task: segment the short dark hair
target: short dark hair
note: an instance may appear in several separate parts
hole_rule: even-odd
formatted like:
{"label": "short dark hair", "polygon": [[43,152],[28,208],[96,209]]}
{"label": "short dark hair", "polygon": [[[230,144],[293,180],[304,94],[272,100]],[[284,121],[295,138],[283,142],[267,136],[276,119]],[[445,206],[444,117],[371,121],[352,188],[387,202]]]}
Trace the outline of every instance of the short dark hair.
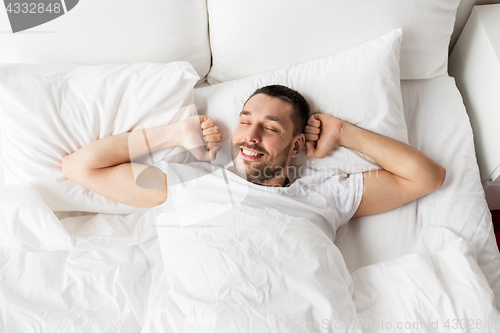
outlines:
{"label": "short dark hair", "polygon": [[292,121],[294,125],[293,137],[301,133],[304,133],[307,122],[309,117],[310,109],[308,102],[305,99],[300,93],[292,89],[282,85],[269,85],[260,88],[254,91],[252,95],[245,101],[245,105],[249,99],[258,94],[265,94],[274,97],[278,98],[283,101],[290,103],[293,107],[293,112]]}

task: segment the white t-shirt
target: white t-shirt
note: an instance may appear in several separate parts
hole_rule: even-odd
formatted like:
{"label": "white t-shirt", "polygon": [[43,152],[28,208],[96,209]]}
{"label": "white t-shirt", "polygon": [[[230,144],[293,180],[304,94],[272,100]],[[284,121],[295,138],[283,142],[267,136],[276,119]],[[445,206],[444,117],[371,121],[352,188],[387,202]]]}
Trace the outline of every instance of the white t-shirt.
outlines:
{"label": "white t-shirt", "polygon": [[235,205],[240,204],[258,208],[274,208],[283,213],[294,216],[307,218],[320,228],[330,239],[334,240],[336,230],[353,216],[360,204],[363,191],[363,177],[362,173],[347,175],[336,169],[317,170],[305,167],[298,169],[296,175],[288,173],[292,183],[285,187],[274,187],[255,184],[244,179],[226,168],[233,166],[232,162],[223,168],[207,162],[197,162],[185,164],[168,163],[164,161],[159,161],[153,165],[161,170],[167,175],[168,195],[166,202],[154,208],[168,215],[169,220],[176,219],[180,225],[184,226],[194,224],[221,213]]}

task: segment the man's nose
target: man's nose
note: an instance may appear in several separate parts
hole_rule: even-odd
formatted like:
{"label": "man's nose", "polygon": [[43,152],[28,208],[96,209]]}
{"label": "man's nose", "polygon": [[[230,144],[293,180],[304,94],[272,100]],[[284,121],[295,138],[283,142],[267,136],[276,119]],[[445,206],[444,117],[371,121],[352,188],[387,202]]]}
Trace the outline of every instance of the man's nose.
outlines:
{"label": "man's nose", "polygon": [[259,128],[260,127],[253,125],[255,126],[251,126],[246,133],[245,141],[250,143],[257,144],[261,142],[261,132]]}

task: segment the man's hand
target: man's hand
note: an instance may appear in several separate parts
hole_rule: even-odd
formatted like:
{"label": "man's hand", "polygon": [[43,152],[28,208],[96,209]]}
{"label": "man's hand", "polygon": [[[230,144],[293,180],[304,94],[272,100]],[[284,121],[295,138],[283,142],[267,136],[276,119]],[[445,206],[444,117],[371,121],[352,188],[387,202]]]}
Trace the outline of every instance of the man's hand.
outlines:
{"label": "man's hand", "polygon": [[220,142],[223,138],[219,132],[219,128],[215,125],[214,121],[205,116],[193,116],[179,122],[181,136],[180,145],[192,153],[197,159],[202,161],[215,160],[217,152],[222,148]]}
{"label": "man's hand", "polygon": [[306,154],[308,157],[323,158],[333,149],[339,145],[341,145],[341,134],[344,122],[330,115],[324,114],[313,114],[309,119],[305,128],[306,148]]}

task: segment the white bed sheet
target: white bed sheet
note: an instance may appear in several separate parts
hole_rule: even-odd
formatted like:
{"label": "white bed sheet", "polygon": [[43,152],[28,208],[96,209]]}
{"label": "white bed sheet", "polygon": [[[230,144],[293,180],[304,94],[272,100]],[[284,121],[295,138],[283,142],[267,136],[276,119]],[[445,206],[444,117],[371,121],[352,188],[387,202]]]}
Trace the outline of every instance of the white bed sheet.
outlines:
{"label": "white bed sheet", "polygon": [[[224,326],[225,320],[218,317],[221,313],[240,308],[240,319],[231,321],[243,332],[276,332],[276,324],[281,321],[280,332],[293,332],[318,322],[325,332],[360,332],[354,324],[359,323],[363,331],[386,332],[382,325],[417,325],[419,332],[441,332],[447,321],[453,326],[455,320],[466,320],[470,332],[488,322],[489,327],[481,332],[495,332],[500,322],[500,316],[494,306],[493,292],[477,265],[475,246],[452,234],[450,230],[435,231],[439,226],[424,226],[413,254],[367,266],[353,272],[354,286],[353,300],[359,317],[351,310],[348,318],[344,305],[349,304],[349,294],[342,285],[349,282],[349,275],[335,279],[331,272],[340,269],[342,259],[331,257],[327,238],[308,220],[290,221],[294,226],[288,234],[280,232],[280,223],[270,224],[254,214],[241,216],[267,225],[276,232],[261,228],[242,228],[242,237],[231,237],[236,229],[218,230],[230,234],[216,242],[211,239],[215,231],[204,229],[176,231],[198,234],[192,248],[183,254],[193,260],[180,260],[175,272],[188,275],[179,280],[172,280],[171,263],[165,258],[178,258],[174,251],[166,254],[162,242],[177,243],[172,229],[157,228],[152,225],[157,215],[153,209],[126,215],[100,214],[66,218],[59,221],[42,200],[37,190],[29,184],[16,184],[0,189],[0,282],[0,332],[151,332],[205,333],[222,331],[193,324],[211,317]],[[342,321],[333,320],[333,314],[320,314],[331,303],[338,306],[338,295],[313,293],[330,284],[337,291],[344,289],[344,299],[341,312]],[[204,296],[192,295],[199,306],[207,306],[209,311],[190,313],[189,293],[181,297],[179,289],[201,288]],[[265,307],[273,300],[278,311],[267,314],[264,307],[260,316],[254,311],[247,311],[249,304],[263,302]],[[297,302],[298,293],[312,300],[297,308],[288,302],[280,306],[283,296]],[[315,275],[323,270],[330,279],[312,278],[302,271],[305,266]],[[255,254],[262,252],[270,255],[261,264],[272,266],[263,270]],[[223,248],[226,241],[235,243],[228,248],[238,248],[236,257],[226,255],[235,251]],[[248,297],[235,297],[234,286]],[[203,270],[192,273],[193,265],[203,265]],[[275,260],[283,260],[287,255],[294,258],[285,259],[286,264],[275,264]],[[429,324],[440,321],[440,326],[430,330]],[[219,255],[205,255],[206,251],[220,251]],[[255,237],[260,241],[244,241],[245,237]],[[191,269],[183,269],[184,262],[191,263]],[[295,269],[288,276],[283,269]],[[312,282],[324,281],[324,287]],[[244,325],[245,319],[256,325]],[[190,316],[188,321],[181,304]],[[275,282],[267,283],[273,274]],[[309,228],[310,233],[296,228]],[[208,237],[208,243],[199,241]],[[325,241],[322,248],[319,237]],[[240,243],[246,244],[243,250]]]}
{"label": "white bed sheet", "polygon": [[446,179],[442,187],[437,191],[392,211],[372,216],[354,218],[339,230],[335,242],[343,254],[348,268],[351,272],[363,266],[411,253],[423,225],[434,224],[446,227],[475,245],[478,253],[478,262],[496,296],[497,307],[500,308],[500,257],[494,236],[491,217],[480,181],[479,171],[476,160],[471,126],[460,94],[455,84],[454,78],[444,75],[433,79],[402,81],[402,93],[410,144],[420,150],[445,167],[447,171]]}
{"label": "white bed sheet", "polygon": [[[27,213],[21,213],[10,227],[16,234],[0,234],[0,240],[12,248],[0,248],[0,274],[2,281],[0,291],[3,299],[9,299],[9,307],[0,310],[0,331],[22,327],[34,332],[58,332],[77,331],[87,324],[88,331],[98,331],[104,327],[106,332],[138,332],[142,326],[142,332],[176,330],[182,323],[180,310],[166,293],[156,292],[168,288],[163,277],[164,271],[157,239],[143,212],[127,216],[91,215],[63,218],[59,226],[46,210],[38,209],[39,221],[36,228],[19,229],[20,221]],[[338,231],[336,242],[351,272],[360,267],[412,253],[423,225],[430,224],[445,226],[476,246],[479,266],[496,294],[497,308],[500,297],[500,258],[492,232],[491,218],[480,182],[469,121],[453,78],[443,76],[434,79],[402,82],[403,96],[410,143],[447,168],[447,179],[440,190],[398,209],[379,215],[354,219]],[[18,203],[31,215],[40,202],[34,189],[26,188],[24,192],[9,193],[0,199],[11,207]],[[58,235],[60,242],[54,242],[54,235]],[[1,223],[13,222],[7,218]]]}

